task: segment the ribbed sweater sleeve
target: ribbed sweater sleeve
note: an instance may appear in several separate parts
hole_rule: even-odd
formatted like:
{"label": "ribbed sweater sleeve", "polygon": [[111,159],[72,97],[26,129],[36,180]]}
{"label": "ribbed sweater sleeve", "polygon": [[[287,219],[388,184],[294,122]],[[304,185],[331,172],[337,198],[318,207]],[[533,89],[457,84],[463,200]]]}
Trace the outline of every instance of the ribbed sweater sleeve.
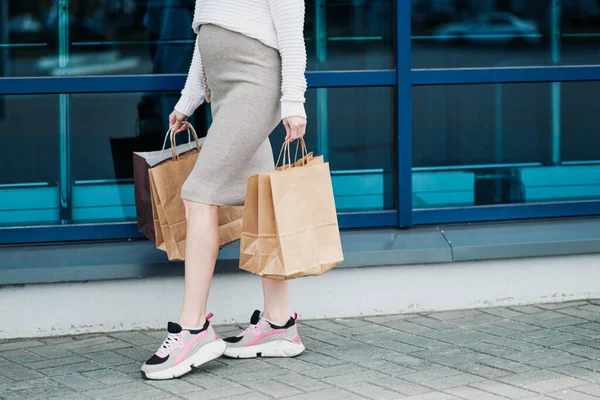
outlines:
{"label": "ribbed sweater sleeve", "polygon": [[305,99],[306,83],[305,74],[307,57],[303,33],[305,13],[304,0],[269,0],[270,11],[277,34],[278,49],[280,53],[282,62],[282,87],[281,110],[282,118],[294,116],[306,117],[304,105]]}
{"label": "ribbed sweater sleeve", "polygon": [[186,81],[181,97],[174,109],[189,117],[195,112],[195,111],[204,101],[205,92],[203,80],[203,71],[201,58],[198,45],[198,38],[197,36],[191,64]]}

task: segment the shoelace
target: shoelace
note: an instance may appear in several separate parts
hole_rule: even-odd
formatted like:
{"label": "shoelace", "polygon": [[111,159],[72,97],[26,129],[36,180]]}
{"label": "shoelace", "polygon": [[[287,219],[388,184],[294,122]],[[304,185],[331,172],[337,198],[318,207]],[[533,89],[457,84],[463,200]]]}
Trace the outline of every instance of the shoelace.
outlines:
{"label": "shoelace", "polygon": [[251,325],[247,328],[241,333],[242,336],[251,333],[256,334],[260,333],[259,326],[263,321],[262,318],[257,324]]}
{"label": "shoelace", "polygon": [[177,343],[179,338],[179,334],[169,333],[167,337],[163,342],[160,348],[161,350],[165,351],[169,351],[172,346]]}

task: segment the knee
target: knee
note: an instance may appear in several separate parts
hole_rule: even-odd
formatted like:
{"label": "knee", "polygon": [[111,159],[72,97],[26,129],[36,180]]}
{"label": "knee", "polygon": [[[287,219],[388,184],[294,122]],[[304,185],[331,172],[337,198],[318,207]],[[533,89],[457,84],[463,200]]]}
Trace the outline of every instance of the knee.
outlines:
{"label": "knee", "polygon": [[212,215],[218,215],[218,206],[211,205],[200,203],[195,202],[183,199],[184,204],[186,219],[189,219],[196,216],[208,218]]}

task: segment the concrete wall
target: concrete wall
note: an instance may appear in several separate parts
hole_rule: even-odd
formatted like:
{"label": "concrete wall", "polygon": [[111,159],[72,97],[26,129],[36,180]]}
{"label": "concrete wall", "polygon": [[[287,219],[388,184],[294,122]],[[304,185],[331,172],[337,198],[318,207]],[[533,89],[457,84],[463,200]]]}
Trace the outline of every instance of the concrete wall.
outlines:
{"label": "concrete wall", "polygon": [[[321,277],[291,281],[293,309],[305,319],[374,315],[513,305],[595,298],[600,298],[600,255],[590,255],[402,266],[343,268],[331,272]],[[152,328],[163,329],[167,321],[177,318],[182,295],[183,281],[180,277],[12,286],[0,287],[0,338],[68,335],[81,333]],[[245,323],[254,309],[262,306],[260,281],[257,277],[243,273],[228,273],[215,276],[208,309],[216,314],[216,324],[237,322]]]}

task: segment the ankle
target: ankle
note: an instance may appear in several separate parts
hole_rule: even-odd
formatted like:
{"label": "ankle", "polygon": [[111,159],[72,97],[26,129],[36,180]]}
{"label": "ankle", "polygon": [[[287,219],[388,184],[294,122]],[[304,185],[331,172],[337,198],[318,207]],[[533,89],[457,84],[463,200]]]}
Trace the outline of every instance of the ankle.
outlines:
{"label": "ankle", "polygon": [[284,314],[267,313],[263,313],[263,319],[264,319],[273,324],[278,326],[282,326],[286,325],[289,320],[290,317],[288,315]]}
{"label": "ankle", "polygon": [[206,317],[204,316],[194,317],[180,316],[178,322],[181,327],[185,329],[193,330],[202,329],[204,326],[206,322]]}

